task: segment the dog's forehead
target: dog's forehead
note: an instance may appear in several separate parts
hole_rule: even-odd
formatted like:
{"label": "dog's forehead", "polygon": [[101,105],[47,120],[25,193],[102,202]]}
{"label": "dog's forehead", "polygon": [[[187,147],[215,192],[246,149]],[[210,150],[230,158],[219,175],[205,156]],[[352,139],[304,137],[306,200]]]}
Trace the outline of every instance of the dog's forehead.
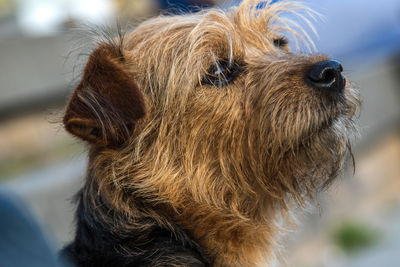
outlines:
{"label": "dog's forehead", "polygon": [[172,49],[179,50],[183,48],[190,49],[209,47],[215,47],[234,42],[240,40],[232,20],[227,16],[219,12],[211,11],[206,13],[193,15],[185,15],[169,17],[159,17],[145,22],[132,32],[129,39],[131,47],[134,49],[135,44],[144,43],[148,45],[154,45],[161,49]]}
{"label": "dog's forehead", "polygon": [[232,53],[237,56],[245,54],[245,50],[249,48],[272,49],[271,42],[278,35],[269,27],[265,18],[254,18],[243,20],[243,15],[239,19],[239,12],[236,8],[229,11],[225,11],[216,9],[212,9],[197,14],[159,17],[145,22],[130,34],[128,47],[134,50],[139,43],[140,47],[147,46],[154,46],[158,49],[175,53],[179,51],[190,54],[194,52],[198,52],[207,55],[211,53],[215,56],[220,57],[225,57]]}

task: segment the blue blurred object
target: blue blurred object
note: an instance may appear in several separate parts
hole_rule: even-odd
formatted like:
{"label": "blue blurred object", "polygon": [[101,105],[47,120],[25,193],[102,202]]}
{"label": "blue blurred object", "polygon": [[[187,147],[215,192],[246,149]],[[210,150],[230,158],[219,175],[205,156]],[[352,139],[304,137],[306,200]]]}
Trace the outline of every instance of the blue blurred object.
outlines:
{"label": "blue blurred object", "polygon": [[327,0],[323,1],[315,0],[304,0],[305,4],[320,13],[325,18],[314,23],[320,38],[316,41],[318,50],[329,55],[344,61],[373,62],[382,60],[396,53],[400,52],[400,0],[373,1],[357,0]]}
{"label": "blue blurred object", "polygon": [[268,3],[270,5],[275,4],[273,3],[280,1],[278,0],[272,0],[270,1],[261,1],[261,2],[257,4],[256,9],[261,9],[265,8]]}
{"label": "blue blurred object", "polygon": [[191,0],[158,0],[158,1],[160,5],[161,9],[168,11],[170,13],[178,13],[187,12],[185,13],[195,12],[200,10],[203,8],[207,8],[213,6],[213,5],[212,1],[208,0],[202,0],[204,1],[198,0],[195,1]]}
{"label": "blue blurred object", "polygon": [[22,202],[5,189],[0,188],[0,267],[59,267],[64,266],[58,260],[57,254],[51,246],[45,235],[32,215]]}

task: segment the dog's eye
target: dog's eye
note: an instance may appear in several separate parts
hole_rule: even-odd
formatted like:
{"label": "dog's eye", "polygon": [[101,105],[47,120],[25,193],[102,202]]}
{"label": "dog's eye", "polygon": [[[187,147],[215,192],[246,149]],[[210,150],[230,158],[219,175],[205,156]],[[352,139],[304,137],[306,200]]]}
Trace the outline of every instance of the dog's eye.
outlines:
{"label": "dog's eye", "polygon": [[283,48],[288,45],[288,40],[284,37],[279,37],[281,38],[274,39],[273,42],[274,46],[278,48]]}
{"label": "dog's eye", "polygon": [[210,67],[202,81],[202,84],[206,84],[214,86],[221,87],[225,86],[232,82],[237,77],[240,72],[241,69],[239,64],[237,64],[234,60],[233,62],[228,60],[220,60],[214,64]]}

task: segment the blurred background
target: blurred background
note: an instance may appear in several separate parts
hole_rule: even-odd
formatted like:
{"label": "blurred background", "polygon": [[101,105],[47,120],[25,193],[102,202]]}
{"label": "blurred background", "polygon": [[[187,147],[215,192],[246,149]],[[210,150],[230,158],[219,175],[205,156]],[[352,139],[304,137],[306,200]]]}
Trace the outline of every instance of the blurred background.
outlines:
{"label": "blurred background", "polygon": [[[80,74],[82,63],[89,47],[76,31],[75,27],[115,24],[117,18],[121,25],[130,24],[158,14],[167,8],[172,13],[179,9],[190,12],[212,5],[227,8],[241,1],[161,0],[0,0],[0,186],[9,188],[27,203],[44,228],[53,237],[54,245],[58,250],[71,239],[73,232],[73,214],[75,207],[70,201],[82,184],[86,160],[84,144],[66,134],[60,123],[63,108]],[[304,216],[300,217],[297,230],[288,234],[284,241],[283,257],[285,261],[279,266],[314,267],[347,266],[356,267],[382,266],[389,267],[400,266],[400,23],[400,0],[371,1],[357,0],[304,0],[306,4],[323,15],[324,19],[316,23],[319,38],[314,38],[319,50],[341,61],[345,68],[345,73],[360,90],[363,100],[363,106],[360,117],[361,135],[355,142],[354,150],[356,162],[355,175],[350,163],[343,176],[328,192],[319,196],[320,207],[309,208]]]}

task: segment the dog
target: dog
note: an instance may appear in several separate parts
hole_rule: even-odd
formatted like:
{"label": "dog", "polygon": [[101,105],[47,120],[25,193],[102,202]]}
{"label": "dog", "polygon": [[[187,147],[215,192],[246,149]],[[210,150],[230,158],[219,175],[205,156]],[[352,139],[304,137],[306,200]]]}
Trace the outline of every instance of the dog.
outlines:
{"label": "dog", "polygon": [[282,1],[274,3],[245,0],[238,6],[226,11],[211,9],[190,15],[162,16],[145,21],[132,31],[97,43],[97,47],[89,57],[81,80],[69,100],[63,121],[66,131],[87,142],[89,149],[89,162],[84,186],[78,194],[77,228],[74,240],[64,249],[64,253],[78,266],[272,266],[276,260],[282,221],[290,220],[290,214],[331,184],[340,172],[351,149],[350,143],[356,128],[355,117],[360,103],[358,93],[344,77],[342,64],[324,55],[290,51],[287,34],[309,45],[307,33],[284,14],[301,14],[307,26],[310,22],[304,14],[314,15],[310,10],[295,2]]}

